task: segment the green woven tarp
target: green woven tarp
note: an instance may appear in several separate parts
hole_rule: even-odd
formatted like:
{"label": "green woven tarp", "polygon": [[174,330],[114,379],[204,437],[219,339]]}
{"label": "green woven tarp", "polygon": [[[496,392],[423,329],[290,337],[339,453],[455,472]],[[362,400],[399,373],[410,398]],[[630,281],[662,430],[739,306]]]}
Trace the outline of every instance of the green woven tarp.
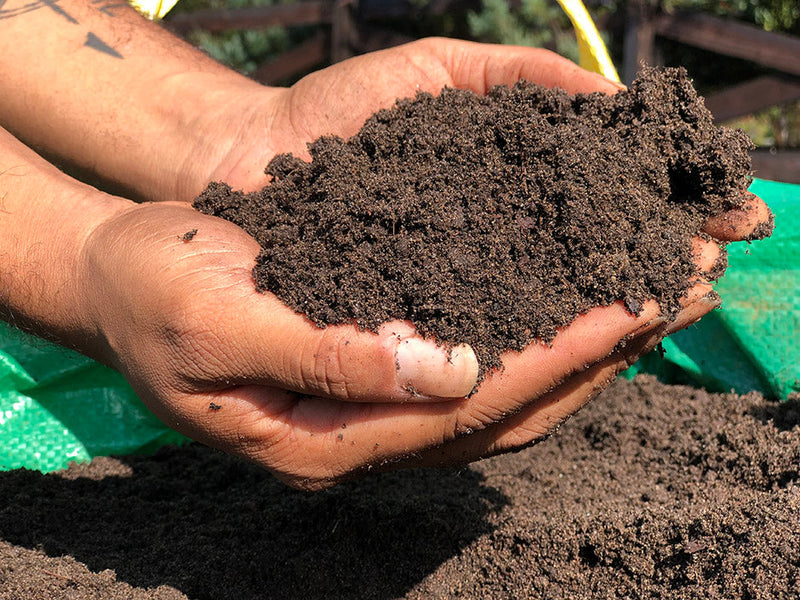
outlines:
{"label": "green woven tarp", "polygon": [[[800,186],[755,180],[751,189],[769,203],[776,215],[776,231],[770,240],[729,245],[730,268],[717,288],[723,298],[723,308],[705,317],[701,322],[664,340],[664,358],[655,353],[647,356],[628,371],[629,376],[644,369],[673,381],[691,379],[713,390],[745,392],[755,389],[773,397],[785,398],[793,391],[800,391],[800,357],[795,342],[800,326]],[[27,468],[47,472],[65,467],[70,461],[85,462],[95,456],[146,452],[168,443],[180,443],[186,440],[150,414],[120,374],[76,353],[25,334],[0,321],[0,469]]]}
{"label": "green woven tarp", "polygon": [[147,452],[168,443],[181,443],[185,438],[164,425],[146,409],[122,376],[115,371],[74,352],[26,334],[0,321],[0,471],[23,467],[47,472],[63,468],[71,461],[86,462],[95,456]]}
{"label": "green woven tarp", "polygon": [[800,186],[755,179],[750,189],[768,203],[775,215],[775,229],[771,238],[750,243],[740,242],[729,245],[729,269],[715,287],[723,299],[722,309],[713,312],[694,325],[667,338],[663,343],[663,358],[652,352],[628,371],[629,376],[641,371],[655,373],[667,381],[690,380],[712,391],[734,391],[740,393],[756,390],[770,397],[785,399],[790,393],[800,391],[800,353],[797,342],[800,335]]}

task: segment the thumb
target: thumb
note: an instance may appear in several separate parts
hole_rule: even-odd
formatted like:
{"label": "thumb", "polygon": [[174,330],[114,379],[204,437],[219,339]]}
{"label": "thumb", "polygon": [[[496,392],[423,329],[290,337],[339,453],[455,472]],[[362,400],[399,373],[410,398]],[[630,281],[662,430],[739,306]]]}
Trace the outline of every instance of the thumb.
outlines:
{"label": "thumb", "polygon": [[465,344],[449,348],[437,345],[434,340],[421,338],[409,322],[395,321],[384,324],[377,332],[363,331],[351,325],[341,325],[319,328],[303,316],[294,312],[271,294],[256,294],[246,313],[226,310],[226,315],[249,314],[247,324],[234,317],[215,323],[215,332],[220,343],[235,349],[234,360],[227,361],[225,378],[235,384],[275,386],[311,395],[360,402],[422,401],[439,398],[459,398],[468,395],[476,385],[478,374],[478,362],[471,347]]}

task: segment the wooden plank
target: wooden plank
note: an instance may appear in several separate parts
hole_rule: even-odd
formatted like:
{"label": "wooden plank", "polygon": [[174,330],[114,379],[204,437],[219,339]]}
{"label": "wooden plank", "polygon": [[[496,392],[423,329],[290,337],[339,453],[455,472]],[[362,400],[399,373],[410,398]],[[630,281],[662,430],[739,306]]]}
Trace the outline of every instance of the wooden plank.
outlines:
{"label": "wooden plank", "polygon": [[632,83],[642,64],[653,65],[655,33],[652,17],[647,7],[642,4],[641,0],[632,1],[627,5],[623,57],[623,80],[628,86]]}
{"label": "wooden plank", "polygon": [[712,113],[717,121],[724,121],[751,114],[770,107],[800,99],[800,78],[786,77],[770,75],[757,78],[709,95],[705,99],[706,106]]}
{"label": "wooden plank", "polygon": [[[412,18],[416,14],[423,13],[429,15],[441,15],[452,12],[462,12],[468,10],[479,10],[481,6],[481,0],[430,0],[425,6],[406,0],[359,0],[358,5],[359,18],[366,20],[374,20],[404,18]],[[512,6],[521,4],[519,0],[508,0]]]}
{"label": "wooden plank", "polygon": [[352,13],[353,7],[353,0],[334,0],[332,13],[331,32],[331,45],[330,54],[332,63],[340,62],[354,55],[353,48],[356,42],[357,26],[354,21]]}
{"label": "wooden plank", "polygon": [[260,66],[251,76],[254,80],[267,85],[274,85],[308,71],[328,60],[330,40],[328,33],[321,32],[314,37],[295,48],[284,53],[274,60]]}
{"label": "wooden plank", "polygon": [[800,150],[794,150],[774,151],[766,149],[759,149],[751,153],[753,164],[753,169],[756,177],[788,183],[796,183],[800,184]]}
{"label": "wooden plank", "polygon": [[212,32],[218,32],[231,29],[258,29],[276,25],[289,26],[322,24],[331,22],[331,3],[324,1],[308,1],[295,4],[244,8],[238,9],[200,10],[189,13],[169,15],[162,23],[177,34],[184,34],[197,29]]}
{"label": "wooden plank", "polygon": [[373,27],[368,25],[362,25],[359,30],[359,37],[357,49],[358,53],[365,53],[396,46],[414,41],[413,37],[398,33],[389,29]]}
{"label": "wooden plank", "polygon": [[[463,12],[469,10],[477,11],[481,9],[483,5],[482,0],[430,0],[426,13],[433,15],[441,15],[453,12]],[[513,8],[514,4],[521,5],[521,0],[508,0]]]}
{"label": "wooden plank", "polygon": [[413,8],[408,0],[361,0],[358,5],[359,16],[364,19],[388,19],[408,17]]}
{"label": "wooden plank", "polygon": [[783,34],[765,31],[754,25],[702,14],[679,13],[672,15],[662,15],[655,19],[654,23],[657,34],[676,41],[722,54],[747,60],[794,75],[800,76],[800,38]]}

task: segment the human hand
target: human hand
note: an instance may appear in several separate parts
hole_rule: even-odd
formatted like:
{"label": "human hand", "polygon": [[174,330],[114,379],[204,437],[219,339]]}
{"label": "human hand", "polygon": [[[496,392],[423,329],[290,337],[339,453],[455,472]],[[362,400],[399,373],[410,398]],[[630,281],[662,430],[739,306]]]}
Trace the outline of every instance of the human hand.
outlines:
{"label": "human hand", "polygon": [[[684,309],[673,322],[661,321],[656,303],[647,303],[638,318],[629,314],[620,304],[593,309],[559,333],[551,346],[534,343],[522,352],[503,355],[504,370],[490,373],[473,395],[466,397],[475,384],[478,366],[469,348],[458,348],[451,360],[430,342],[419,342],[409,324],[389,323],[378,335],[342,325],[321,330],[268,294],[257,293],[251,277],[258,244],[233,224],[197,213],[179,202],[130,206],[98,226],[85,245],[83,265],[86,314],[105,343],[94,355],[122,372],[149,408],[170,426],[195,439],[257,462],[293,486],[314,490],[370,470],[461,462],[523,446],[539,439],[611,382],[614,376],[672,331],[690,324],[717,305],[707,282],[699,281],[686,297]],[[708,272],[720,251],[715,243],[697,241],[698,266]],[[741,238],[763,218],[745,219],[734,219]],[[422,349],[420,361],[397,355],[410,346]]]}
{"label": "human hand", "polygon": [[183,187],[201,191],[208,181],[223,181],[235,188],[247,190],[258,189],[268,182],[263,169],[276,153],[292,153],[301,158],[308,158],[307,144],[323,135],[333,134],[346,138],[355,134],[369,117],[379,109],[391,107],[399,98],[413,97],[419,90],[437,94],[445,86],[464,88],[482,94],[499,84],[513,84],[521,78],[550,87],[560,87],[571,93],[599,91],[610,94],[620,90],[622,86],[581,68],[565,58],[544,49],[485,44],[442,38],[429,38],[401,46],[356,57],[309,75],[288,89],[264,88],[263,93],[242,95],[241,89],[234,88],[223,105],[209,114],[209,123],[200,127],[207,133],[206,141],[213,143],[213,150],[202,148],[192,153],[204,161],[196,171],[201,180]]}
{"label": "human hand", "polygon": [[[718,304],[707,282],[699,282],[687,295],[684,309],[673,322],[662,322],[657,305],[649,302],[637,318],[618,305],[594,309],[561,331],[551,346],[533,344],[523,352],[503,355],[504,369],[490,374],[473,395],[465,399],[478,371],[472,354],[466,347],[450,365],[433,349],[431,364],[416,373],[423,381],[398,379],[391,360],[397,349],[390,332],[414,335],[409,324],[391,323],[378,336],[343,326],[319,330],[270,296],[255,294],[250,272],[258,249],[254,241],[232,226],[167,205],[136,208],[103,228],[94,238],[93,271],[96,280],[128,283],[103,287],[95,302],[109,340],[109,361],[122,371],[157,415],[189,436],[258,462],[295,487],[320,488],[367,470],[465,461],[529,444],[543,436],[612,381],[615,375],[671,332],[692,323]],[[232,101],[214,120],[242,134],[222,155],[217,154],[213,177],[247,189],[265,184],[262,168],[276,152],[305,153],[305,143],[325,133],[351,136],[371,113],[421,89],[436,92],[444,85],[467,87],[481,93],[497,83],[510,83],[522,77],[572,91],[616,91],[619,87],[545,51],[479,45],[447,40],[430,40],[348,61],[307,78],[288,91],[271,94],[262,106],[248,95],[246,109]],[[744,237],[763,216],[758,203],[755,220],[735,214],[718,238]],[[710,270],[719,251],[715,244],[697,241],[698,260],[702,270]],[[126,232],[126,243],[109,257],[103,249]],[[132,289],[154,289],[146,302],[129,298]],[[179,239],[183,231],[199,230],[189,243]],[[406,383],[436,399],[409,394]],[[144,273],[158,273],[157,282],[140,282]]]}
{"label": "human hand", "polygon": [[[233,225],[196,213],[184,204],[134,205],[91,193],[10,142],[0,141],[0,171],[16,175],[1,178],[4,221],[1,314],[34,331],[57,338],[121,370],[154,413],[185,434],[261,464],[292,485],[317,489],[366,470],[467,460],[530,443],[607,384],[613,374],[676,327],[688,324],[715,306],[702,282],[687,296],[685,309],[672,324],[662,323],[652,302],[635,318],[618,305],[594,309],[560,332],[551,347],[534,344],[521,353],[504,355],[505,370],[489,374],[475,394],[466,399],[479,371],[469,348],[459,348],[452,357],[415,337],[409,324],[389,324],[377,335],[346,327],[317,328],[269,295],[255,292],[251,272],[258,249],[254,241]],[[64,6],[88,29],[58,26],[44,10],[3,38],[7,86],[20,90],[3,109],[3,121],[29,143],[151,200],[190,200],[213,179],[251,190],[266,182],[261,168],[278,152],[304,153],[306,143],[323,134],[352,135],[371,113],[419,90],[436,92],[445,84],[482,92],[492,85],[526,79],[572,91],[615,91],[615,85],[545,51],[431,39],[349,61],[308,77],[290,90],[264,88],[204,59],[189,47],[164,42],[164,34],[132,14],[116,16],[72,0]],[[103,51],[72,56],[77,33],[89,29],[125,49],[124,62]],[[719,227],[725,234],[747,235],[746,219],[737,215]],[[701,246],[700,263],[708,264],[714,247]],[[30,31],[47,30],[45,47]],[[50,94],[37,93],[45,80]],[[410,386],[430,397],[411,394]]]}

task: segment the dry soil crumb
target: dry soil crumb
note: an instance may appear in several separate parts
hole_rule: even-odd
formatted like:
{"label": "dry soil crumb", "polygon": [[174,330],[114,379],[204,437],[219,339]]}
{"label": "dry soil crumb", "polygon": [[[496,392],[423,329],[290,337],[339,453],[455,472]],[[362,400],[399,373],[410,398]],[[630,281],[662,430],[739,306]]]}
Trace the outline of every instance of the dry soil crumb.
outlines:
{"label": "dry soil crumb", "polygon": [[573,96],[527,83],[495,88],[486,96],[448,88],[437,98],[425,93],[374,115],[354,138],[323,137],[310,145],[311,163],[279,154],[266,169],[275,181],[258,193],[242,194],[221,183],[212,184],[194,203],[199,210],[231,220],[249,232],[263,247],[254,272],[258,289],[270,291],[320,325],[353,322],[370,330],[391,319],[411,320],[423,334],[446,344],[471,343],[484,367],[498,366],[498,355],[505,349],[520,350],[534,339],[551,340],[557,329],[588,308],[621,300],[636,314],[646,299],[656,298],[667,315],[678,309],[678,300],[698,274],[692,259],[690,240],[707,218],[742,203],[750,172],[749,141],[742,132],[717,127],[682,69],[646,70],[629,89],[612,97],[599,94]]}

